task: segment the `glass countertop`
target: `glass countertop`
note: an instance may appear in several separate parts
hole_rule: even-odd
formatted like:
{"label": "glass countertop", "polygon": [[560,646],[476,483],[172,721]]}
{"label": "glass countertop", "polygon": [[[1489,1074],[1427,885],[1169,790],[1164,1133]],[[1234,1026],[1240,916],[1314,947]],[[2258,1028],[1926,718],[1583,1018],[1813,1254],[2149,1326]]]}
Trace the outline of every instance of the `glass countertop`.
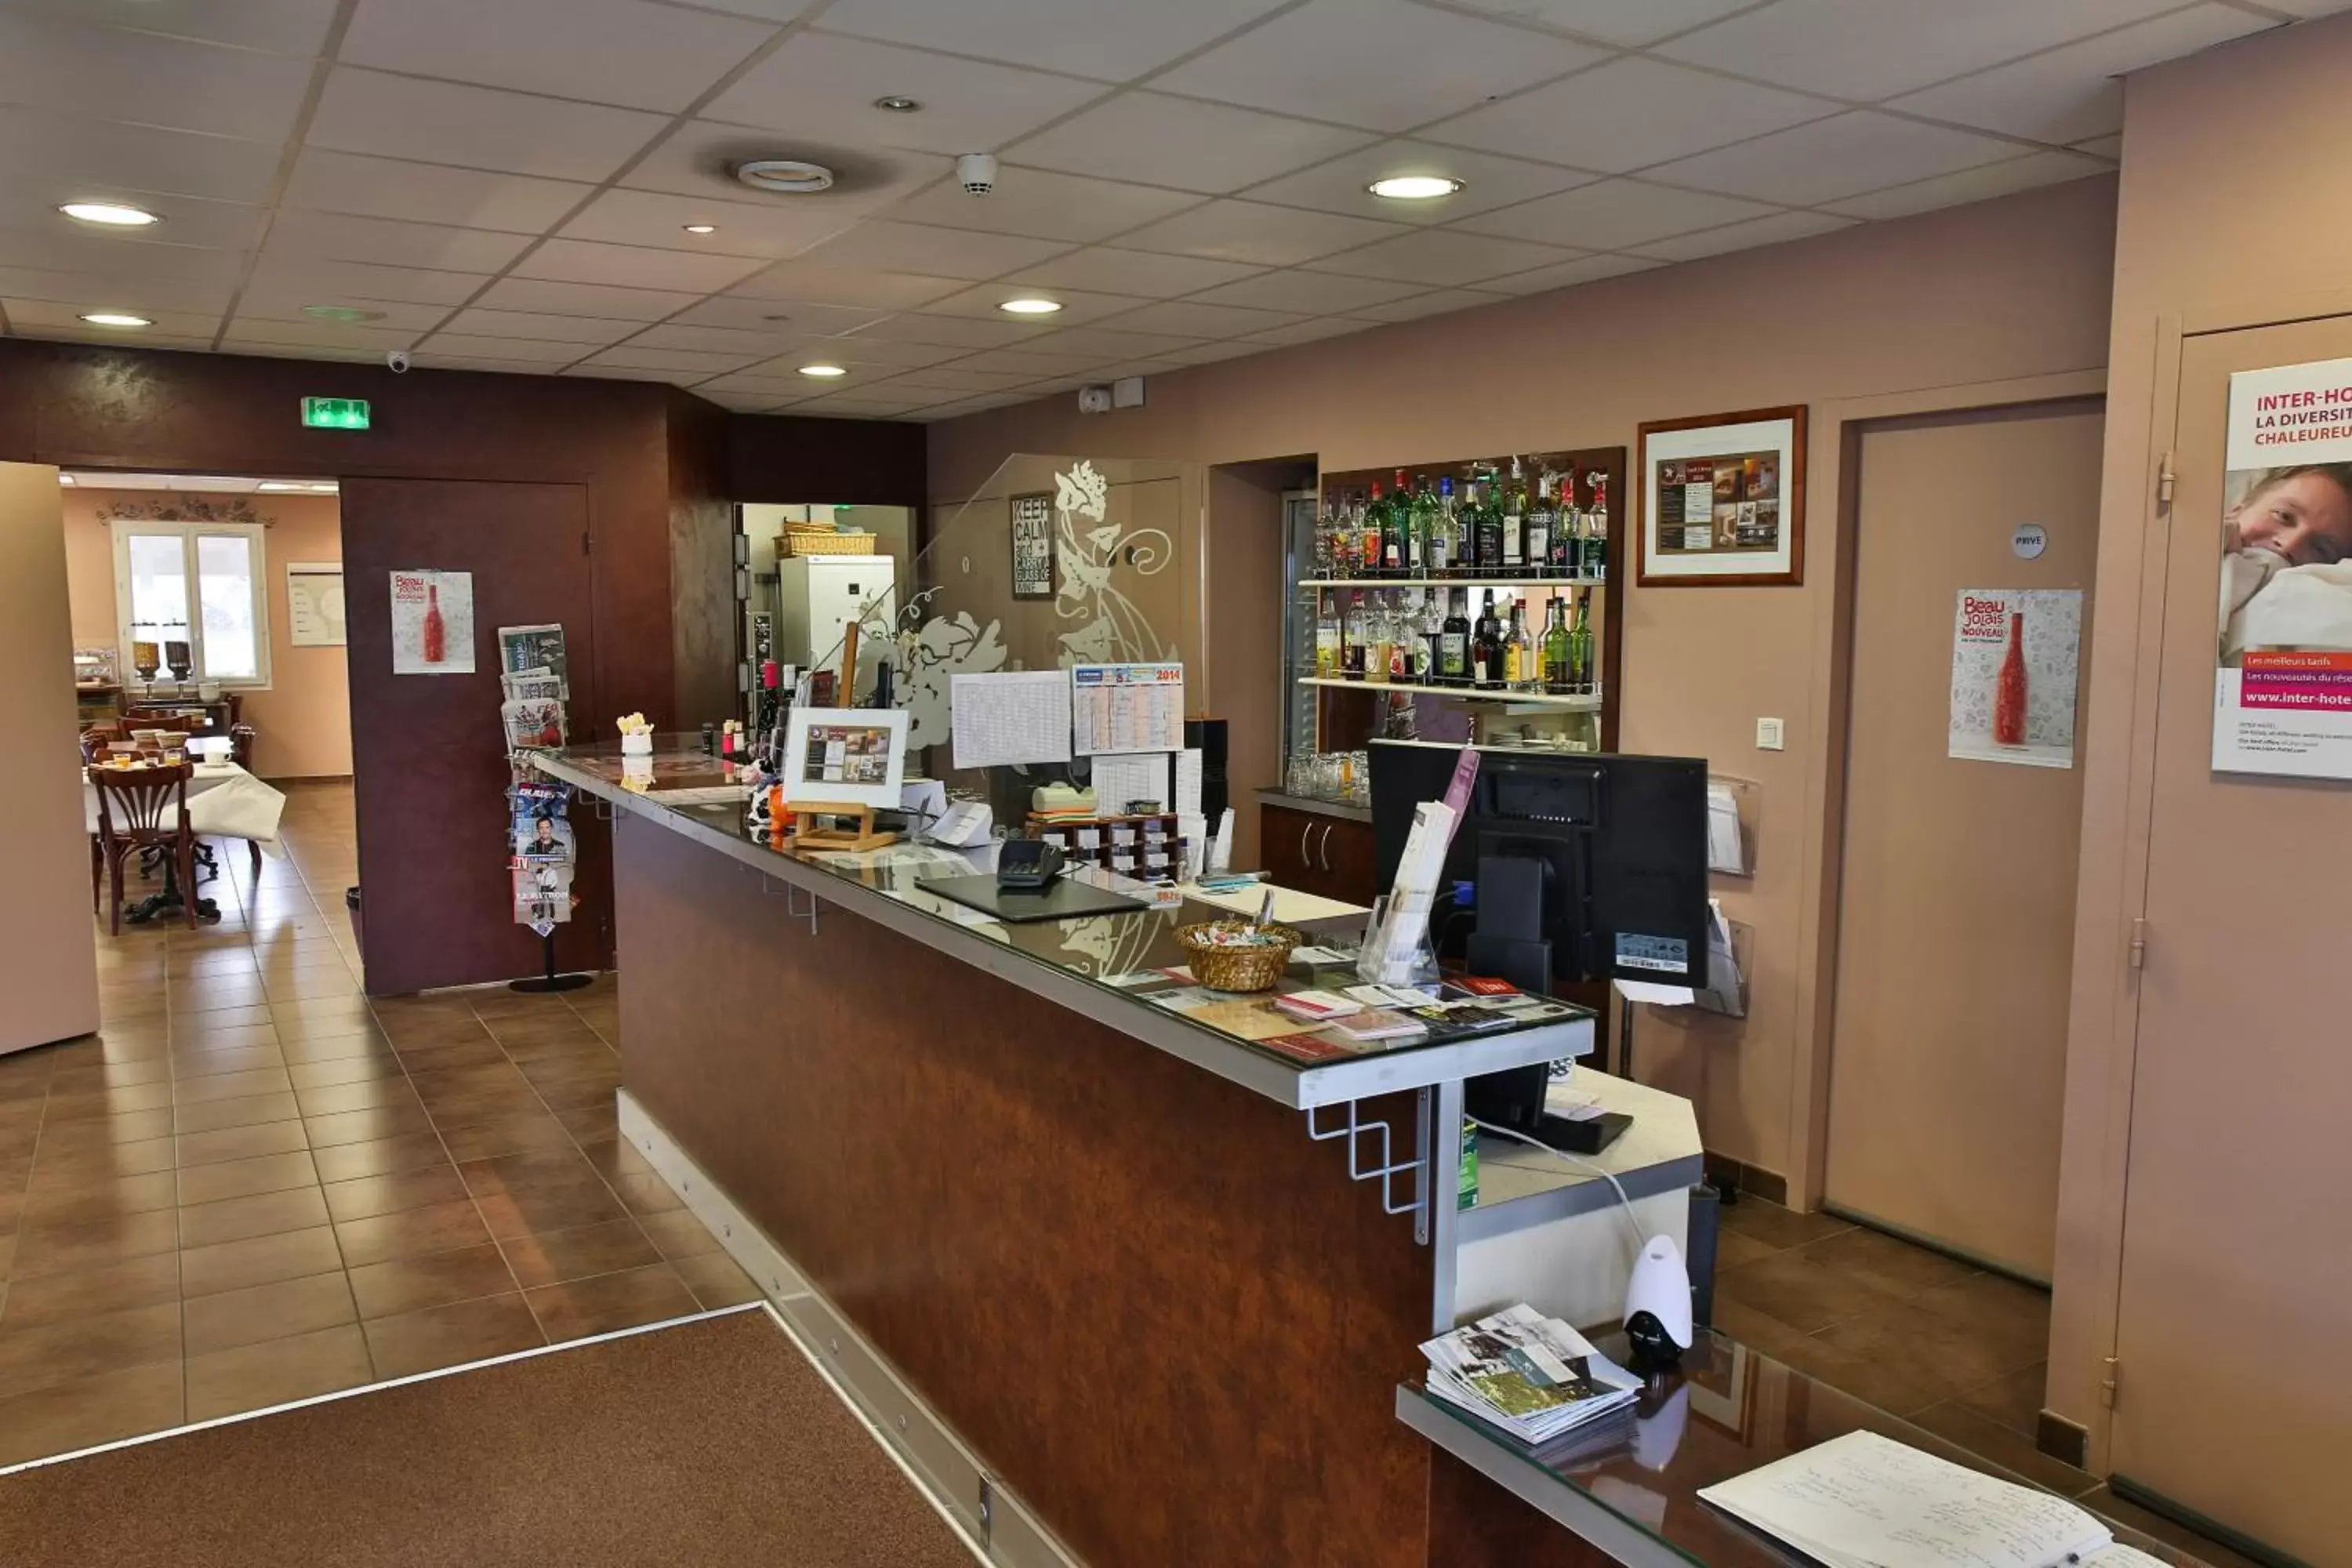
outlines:
{"label": "glass countertop", "polygon": [[866,889],[941,923],[1002,945],[1023,957],[1200,1027],[1265,1059],[1302,1071],[1374,1058],[1393,1059],[1447,1047],[1491,1044],[1496,1049],[1469,1069],[1482,1072],[1536,1060],[1580,1052],[1590,1046],[1562,1041],[1554,1026],[1591,1021],[1590,1010],[1552,999],[1474,996],[1450,983],[1427,988],[1435,994],[1415,1034],[1370,1041],[1297,1019],[1274,1005],[1273,996],[1311,989],[1336,990],[1359,984],[1354,966],[1362,917],[1296,922],[1305,939],[1273,993],[1242,994],[1212,991],[1195,983],[1176,931],[1192,923],[1236,918],[1232,910],[1187,899],[1175,909],[1137,909],[1062,920],[1006,922],[920,886],[929,879],[993,873],[996,844],[962,850],[906,840],[865,852],[800,850],[749,831],[744,801],[709,797],[747,783],[746,771],[696,750],[667,746],[665,735],[652,756],[633,758],[625,774],[618,744],[605,743],[538,754],[745,846]]}
{"label": "glass countertop", "polygon": [[[1631,1562],[1699,1564],[1706,1568],[1819,1568],[1813,1559],[1780,1544],[1701,1500],[1698,1491],[1853,1431],[1868,1429],[1945,1459],[2028,1487],[2036,1483],[1730,1339],[1707,1331],[1675,1372],[1654,1377],[1632,1412],[1599,1419],[1590,1431],[1570,1431],[1548,1445],[1530,1449],[1426,1389],[1418,1376],[1398,1389],[1398,1415],[1422,1435],[1589,1539],[1602,1534],[1637,1546]],[[2117,1542],[2181,1568],[2204,1568],[2205,1560],[2105,1519]],[[1630,1352],[1621,1331],[1589,1335],[1601,1352],[1624,1365]]]}

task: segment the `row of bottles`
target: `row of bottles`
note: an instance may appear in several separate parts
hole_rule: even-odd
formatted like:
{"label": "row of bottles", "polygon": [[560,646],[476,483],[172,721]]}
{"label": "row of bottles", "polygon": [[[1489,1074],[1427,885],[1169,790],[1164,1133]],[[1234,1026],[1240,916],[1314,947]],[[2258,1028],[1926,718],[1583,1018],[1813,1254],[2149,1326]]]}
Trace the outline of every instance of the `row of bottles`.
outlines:
{"label": "row of bottles", "polygon": [[1405,469],[1396,469],[1391,490],[1373,481],[1367,495],[1333,498],[1318,521],[1313,574],[1325,580],[1382,578],[1418,580],[1491,577],[1599,581],[1606,576],[1609,529],[1608,475],[1598,469],[1584,476],[1591,504],[1579,506],[1577,475],[1542,470],[1530,493],[1519,458],[1511,458],[1507,482],[1491,463],[1475,467],[1465,494],[1457,497],[1453,476],[1441,476],[1433,489],[1426,476],[1409,485]]}
{"label": "row of bottles", "polygon": [[1496,613],[1496,590],[1487,587],[1475,622],[1467,614],[1468,587],[1355,590],[1343,607],[1331,594],[1320,597],[1316,633],[1316,676],[1501,692],[1519,691],[1587,697],[1599,692],[1594,635],[1590,623],[1590,590],[1576,591],[1572,621],[1564,596],[1549,598],[1547,623],[1539,636],[1527,622],[1525,602],[1514,597],[1506,618]]}

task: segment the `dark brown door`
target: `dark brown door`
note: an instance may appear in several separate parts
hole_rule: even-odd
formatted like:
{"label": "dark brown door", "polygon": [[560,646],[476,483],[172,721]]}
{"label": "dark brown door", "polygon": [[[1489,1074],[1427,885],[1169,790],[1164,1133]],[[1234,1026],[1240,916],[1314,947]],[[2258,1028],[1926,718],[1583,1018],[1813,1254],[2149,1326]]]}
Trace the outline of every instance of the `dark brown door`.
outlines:
{"label": "dark brown door", "polygon": [[[586,489],[575,485],[396,479],[349,479],[341,489],[355,797],[365,989],[375,996],[516,978],[540,970],[541,942],[512,919],[507,843],[509,772],[500,722],[498,626],[556,622],[565,628],[572,697],[567,707],[575,741],[597,720]],[[474,673],[462,675],[394,675],[389,574],[417,569],[471,573]],[[594,815],[581,802],[572,810],[581,861],[573,889],[583,900],[557,939],[558,963],[565,970],[608,964],[609,861]]]}
{"label": "dark brown door", "polygon": [[1320,892],[1322,878],[1312,851],[1312,845],[1326,819],[1297,810],[1261,804],[1260,810],[1260,858],[1273,884],[1302,892]]}

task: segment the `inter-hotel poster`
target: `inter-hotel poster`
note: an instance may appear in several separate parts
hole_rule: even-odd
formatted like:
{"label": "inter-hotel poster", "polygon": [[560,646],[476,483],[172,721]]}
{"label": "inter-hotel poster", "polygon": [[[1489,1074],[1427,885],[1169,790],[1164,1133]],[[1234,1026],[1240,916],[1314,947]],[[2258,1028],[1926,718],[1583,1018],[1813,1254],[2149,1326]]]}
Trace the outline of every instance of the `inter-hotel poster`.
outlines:
{"label": "inter-hotel poster", "polygon": [[2213,767],[2225,772],[2336,779],[2352,778],[2352,360],[2336,360],[2240,373],[2231,377],[2223,510]]}

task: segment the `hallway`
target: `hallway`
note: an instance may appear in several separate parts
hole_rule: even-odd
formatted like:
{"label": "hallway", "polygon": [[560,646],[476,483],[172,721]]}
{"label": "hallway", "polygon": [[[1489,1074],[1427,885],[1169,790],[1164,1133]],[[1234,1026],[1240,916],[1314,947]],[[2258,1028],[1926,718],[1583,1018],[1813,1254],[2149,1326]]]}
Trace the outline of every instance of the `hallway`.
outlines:
{"label": "hallway", "polygon": [[613,1094],[619,1078],[617,984],[609,977],[568,996],[521,996],[500,988],[371,1004],[363,995],[342,889],[355,879],[352,793],[347,783],[292,786],[283,827],[286,858],[266,859],[256,885],[239,845],[207,888],[224,917],[197,930],[161,923],[99,938],[103,1024],[98,1036],[0,1059],[0,1466],[464,1362],[757,1300],[755,1288],[646,1164],[616,1139]]}

